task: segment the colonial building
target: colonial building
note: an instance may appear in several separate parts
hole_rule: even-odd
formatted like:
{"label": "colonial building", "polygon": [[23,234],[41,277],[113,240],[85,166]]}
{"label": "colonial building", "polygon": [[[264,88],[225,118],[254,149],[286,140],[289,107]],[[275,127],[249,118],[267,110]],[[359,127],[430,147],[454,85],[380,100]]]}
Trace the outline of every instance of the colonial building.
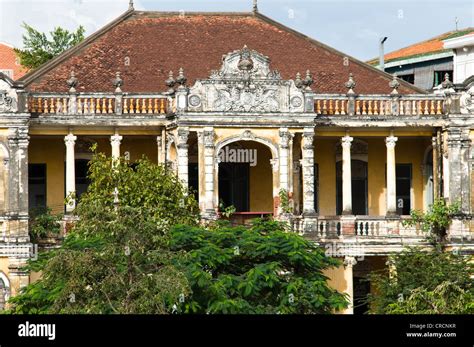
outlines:
{"label": "colonial building", "polygon": [[14,47],[6,43],[0,42],[0,72],[4,74],[13,80],[18,79],[25,75],[28,70],[22,67],[19,60],[14,51]]}
{"label": "colonial building", "polygon": [[473,197],[474,84],[459,87],[446,80],[438,94],[431,94],[331,48],[268,18],[255,9],[249,13],[172,13],[135,11],[132,6],[126,13],[78,45],[16,82],[2,74],[0,82],[0,174],[2,178],[0,188],[0,277],[8,295],[13,295],[31,279],[20,267],[35,252],[28,236],[29,209],[47,205],[57,212],[65,211],[65,220],[73,218],[76,200],[64,205],[65,197],[74,191],[78,199],[87,188],[87,162],[91,159],[90,145],[96,143],[99,150],[113,156],[126,156],[131,162],[145,156],[174,170],[183,182],[196,190],[203,219],[215,220],[224,206],[236,206],[235,222],[244,223],[252,218],[267,215],[288,221],[292,230],[326,247],[328,254],[344,259],[344,265],[328,272],[332,286],[351,295],[355,302],[372,288],[360,280],[371,271],[385,268],[386,256],[407,246],[426,244],[423,233],[402,223],[413,209],[426,210],[437,196],[460,202],[462,211],[453,222],[448,234],[449,246],[466,253],[474,252],[472,215]]}
{"label": "colonial building", "polygon": [[[455,47],[446,45],[445,42],[453,40],[457,42],[474,34],[474,28],[467,28],[459,30],[450,31],[424,41],[413,44],[386,54],[384,56],[384,70],[389,73],[396,74],[400,78],[420,88],[427,90],[431,90],[439,85],[444,81],[444,77],[447,72],[450,75],[452,80],[456,83],[464,81],[464,79],[460,80],[456,75],[454,65],[456,65],[456,51]],[[379,59],[373,59],[367,63],[379,67]]]}

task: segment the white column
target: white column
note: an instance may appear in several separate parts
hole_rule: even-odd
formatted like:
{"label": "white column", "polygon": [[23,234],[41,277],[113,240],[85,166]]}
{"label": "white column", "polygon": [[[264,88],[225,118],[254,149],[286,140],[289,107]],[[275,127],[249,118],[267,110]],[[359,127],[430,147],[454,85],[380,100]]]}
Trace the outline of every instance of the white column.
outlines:
{"label": "white column", "polygon": [[315,215],[315,211],[314,196],[315,192],[314,181],[314,147],[313,143],[314,135],[314,128],[305,128],[302,137],[302,154],[303,198],[303,215]]}
{"label": "white column", "polygon": [[344,312],[344,314],[353,314],[354,312],[354,299],[353,276],[353,266],[357,264],[357,262],[355,258],[350,256],[345,256],[344,261],[344,277],[346,284],[346,294],[348,294],[349,305]]}
{"label": "white column", "polygon": [[116,133],[115,135],[111,136],[110,140],[112,152],[112,158],[114,159],[118,159],[120,156],[120,147],[123,137],[119,135]]}
{"label": "white column", "polygon": [[279,173],[280,183],[280,190],[284,190],[289,193],[289,145],[292,134],[288,130],[288,128],[280,128],[279,135],[280,135],[279,154],[279,167],[280,175]]}
{"label": "white column", "polygon": [[204,159],[205,191],[204,195],[205,197],[205,201],[204,205],[205,209],[204,217],[208,219],[214,219],[217,217],[216,213],[214,200],[215,174],[215,168],[217,164],[217,159],[215,153],[215,135],[214,128],[210,127],[206,127],[203,132],[204,154]]}
{"label": "white column", "polygon": [[187,189],[188,185],[188,180],[189,182],[188,173],[188,145],[189,129],[185,128],[178,129],[177,146],[177,151],[178,159],[177,157],[178,169],[178,176],[180,180]]}
{"label": "white column", "polygon": [[390,216],[395,216],[397,213],[396,183],[396,169],[395,148],[398,138],[393,136],[393,132],[390,136],[385,139],[386,146],[387,150],[387,210],[386,214]]}
{"label": "white column", "polygon": [[158,164],[162,164],[163,162],[162,154],[163,148],[163,137],[160,135],[156,137],[157,147],[157,162]]}
{"label": "white column", "polygon": [[76,140],[77,140],[77,136],[75,136],[70,132],[64,139],[66,147],[66,197],[70,197],[72,193],[74,198],[71,198],[66,206],[66,212],[70,213],[74,210],[75,206],[75,200],[74,195],[76,191],[75,184],[75,153],[74,149]]}
{"label": "white column", "polygon": [[352,215],[352,188],[351,165],[351,145],[353,140],[354,139],[347,134],[344,138],[343,136],[341,143],[342,147],[342,188],[343,192],[342,205],[343,209],[342,213],[345,215]]}

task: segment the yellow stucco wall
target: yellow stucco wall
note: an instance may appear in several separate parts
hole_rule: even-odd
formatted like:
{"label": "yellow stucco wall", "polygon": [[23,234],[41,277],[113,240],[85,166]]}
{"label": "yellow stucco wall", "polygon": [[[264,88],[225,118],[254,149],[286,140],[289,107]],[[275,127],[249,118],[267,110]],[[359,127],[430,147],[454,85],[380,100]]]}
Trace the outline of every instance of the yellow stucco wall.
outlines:
{"label": "yellow stucco wall", "polygon": [[[29,149],[29,163],[43,163],[47,165],[47,205],[52,208],[55,213],[64,212],[64,177],[65,147],[63,137],[51,137],[31,137]],[[149,137],[124,137],[121,148],[122,154],[128,151],[132,162],[139,159],[144,155],[154,162],[157,162],[157,150],[156,139]],[[107,155],[111,155],[111,148],[109,138],[93,138],[97,143],[98,151],[105,153]],[[83,153],[76,153],[76,158],[81,158],[88,155]]]}
{"label": "yellow stucco wall", "polygon": [[[316,138],[315,145],[315,161],[319,166],[319,193],[320,215],[336,215],[336,159],[335,150],[339,140],[338,138],[321,138]],[[386,212],[386,180],[385,176],[386,168],[386,149],[384,138],[356,137],[368,143],[368,206],[370,215],[384,215]],[[398,164],[412,164],[412,208],[417,209],[423,209],[423,192],[424,186],[422,170],[423,161],[426,148],[430,145],[429,139],[425,138],[407,138],[399,137],[396,148],[396,160]]]}

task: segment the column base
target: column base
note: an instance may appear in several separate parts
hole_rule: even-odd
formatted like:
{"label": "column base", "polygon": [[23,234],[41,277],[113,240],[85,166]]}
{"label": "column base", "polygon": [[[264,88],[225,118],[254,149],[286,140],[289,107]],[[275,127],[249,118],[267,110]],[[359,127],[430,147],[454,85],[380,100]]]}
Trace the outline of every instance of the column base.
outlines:
{"label": "column base", "polygon": [[343,216],[353,216],[353,214],[352,210],[343,210],[342,213]]}
{"label": "column base", "polygon": [[209,221],[214,221],[218,219],[218,215],[214,209],[206,209],[204,213],[202,215],[202,219]]}
{"label": "column base", "polygon": [[341,223],[341,235],[348,236],[355,236],[355,223],[356,217],[353,215],[345,215],[343,214],[340,219]]}

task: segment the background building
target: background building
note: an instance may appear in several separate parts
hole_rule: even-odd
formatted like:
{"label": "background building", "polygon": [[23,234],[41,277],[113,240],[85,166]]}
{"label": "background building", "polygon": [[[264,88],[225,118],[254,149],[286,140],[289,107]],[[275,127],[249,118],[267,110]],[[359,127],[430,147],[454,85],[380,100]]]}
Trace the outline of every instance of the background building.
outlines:
{"label": "background building", "polygon": [[22,67],[14,51],[13,46],[5,43],[0,42],[0,71],[10,78],[14,80],[20,78],[27,73],[26,69]]}
{"label": "background building", "polygon": [[[455,55],[453,47],[444,45],[444,40],[455,40],[474,34],[474,28],[468,28],[466,29],[452,31],[439,35],[435,37],[386,54],[384,55],[385,71],[392,74],[396,73],[398,77],[422,89],[430,90],[444,81],[445,74],[448,73],[452,78],[454,70],[453,60]],[[377,58],[367,62],[375,67],[379,67],[379,59]],[[458,81],[455,75],[453,80]]]}

